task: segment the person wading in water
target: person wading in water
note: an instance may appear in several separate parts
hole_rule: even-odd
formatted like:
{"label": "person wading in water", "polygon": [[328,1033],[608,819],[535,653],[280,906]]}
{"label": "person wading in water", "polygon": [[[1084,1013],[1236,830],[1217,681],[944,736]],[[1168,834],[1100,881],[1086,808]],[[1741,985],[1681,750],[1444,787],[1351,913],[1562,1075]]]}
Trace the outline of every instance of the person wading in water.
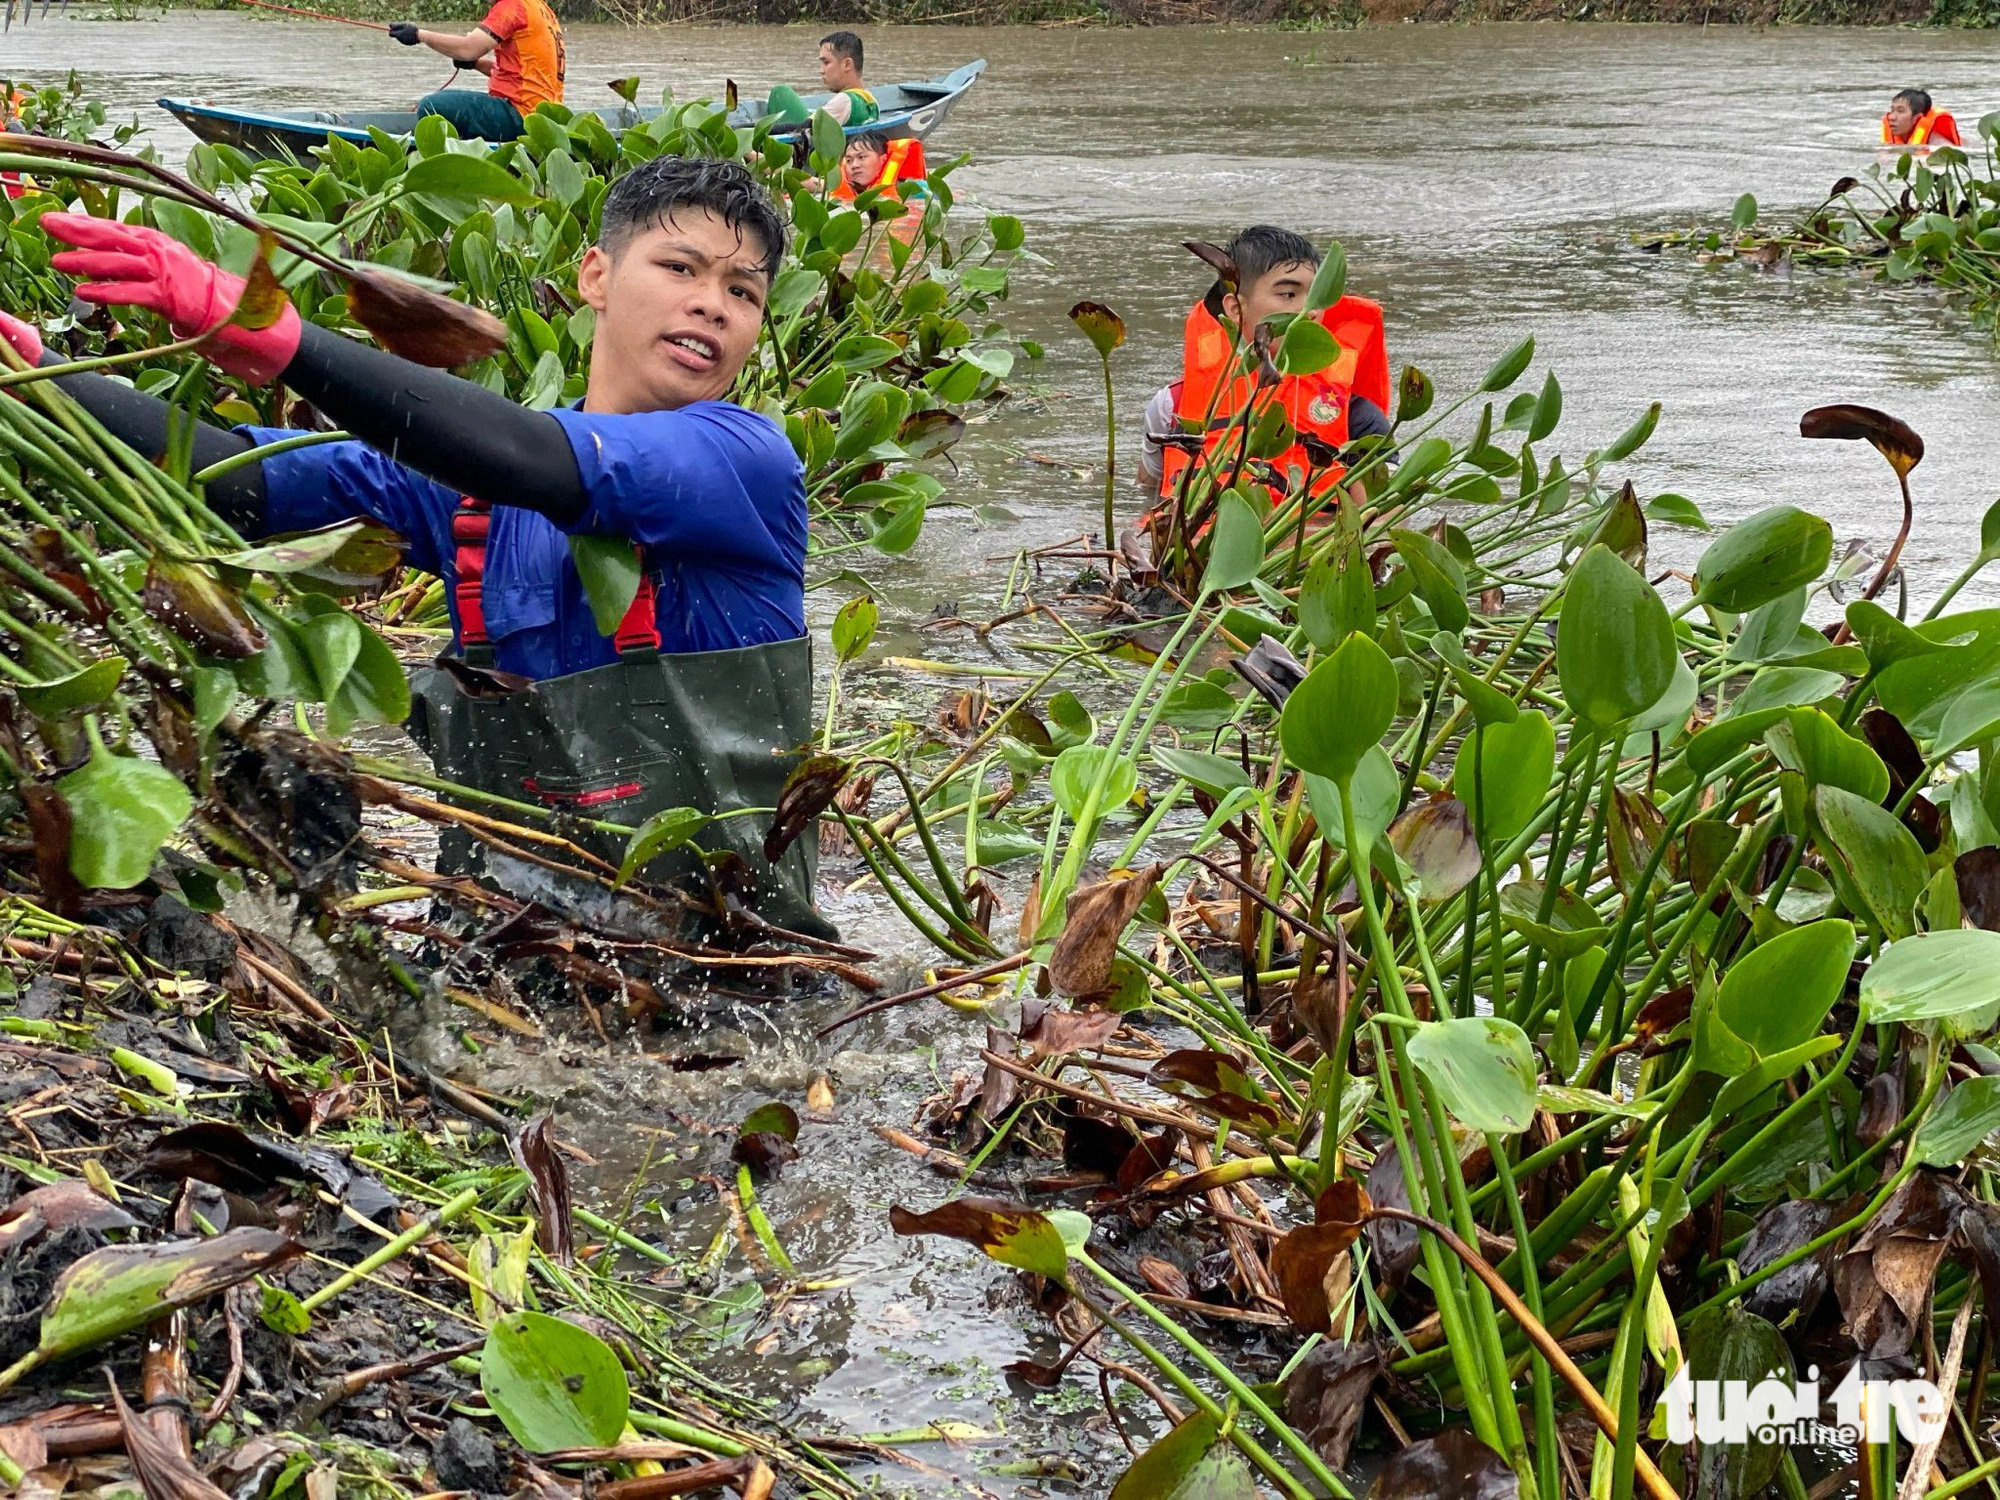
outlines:
{"label": "person wading in water", "polygon": [[[1139,478],[1150,496],[1171,497],[1192,455],[1161,442],[1183,432],[1206,432],[1206,448],[1212,452],[1255,391],[1241,369],[1242,350],[1269,318],[1301,312],[1320,262],[1320,252],[1305,236],[1269,225],[1255,225],[1239,233],[1224,250],[1238,274],[1235,290],[1218,280],[1190,312],[1185,325],[1182,379],[1158,392],[1145,408],[1146,440],[1141,447]],[[1381,306],[1362,297],[1344,296],[1317,316],[1342,348],[1340,358],[1324,372],[1282,379],[1275,390],[1295,431],[1338,449],[1361,437],[1388,433],[1389,375]],[[1270,461],[1279,475],[1316,468],[1300,443]],[[1321,465],[1314,479],[1315,492],[1339,479],[1341,468]]]}
{"label": "person wading in water", "polygon": [[1926,146],[1942,144],[1963,145],[1953,116],[1936,108],[1929,93],[1921,89],[1907,88],[1896,93],[1881,122],[1881,143],[1887,146]]}
{"label": "person wading in water", "polygon": [[[660,157],[627,173],[605,197],[598,242],[581,260],[577,293],[597,314],[586,394],[577,408],[531,411],[480,386],[303,322],[289,305],[274,325],[257,331],[226,323],[244,284],[158,231],[77,214],[47,213],[41,224],[70,248],[53,259],[87,301],[152,309],[182,338],[213,328],[201,349],[221,369],[259,385],[280,379],[356,437],[274,455],[210,483],[206,502],[248,535],[287,533],[366,516],[406,537],[410,562],[445,581],[455,641],[439,665],[414,674],[411,731],[448,780],[634,827],[661,810],[689,805],[705,813],[774,805],[796,749],[812,737],[813,701],[803,596],[808,517],[800,462],[778,424],[724,400],[755,347],[786,230],[770,199],[740,162]],[[742,858],[747,900],[770,924],[822,938],[833,931],[811,906],[816,847],[811,831],[771,865],[762,856],[763,818],[727,818],[697,829],[696,845]],[[613,638],[600,634],[570,550],[571,537],[618,537],[639,547],[644,581]],[[170,407],[106,377],[78,374],[59,383],[122,441],[155,456],[168,447]],[[290,434],[283,430],[200,428],[194,441],[196,468]],[[35,329],[0,313],[0,333],[30,362],[45,358]],[[439,859],[511,886],[523,877],[459,849]],[[699,874],[698,854],[687,847],[648,867],[648,876]],[[616,865],[625,841],[579,829],[570,836]]]}
{"label": "person wading in water", "polygon": [[409,21],[391,24],[391,38],[407,46],[423,45],[451,59],[458,68],[476,70],[487,76],[487,91],[444,89],[418,100],[417,114],[443,116],[464,137],[504,142],[521,136],[524,118],[544,102],[563,103],[566,56],[561,24],[544,0],[498,0],[470,33],[449,33],[422,28]]}

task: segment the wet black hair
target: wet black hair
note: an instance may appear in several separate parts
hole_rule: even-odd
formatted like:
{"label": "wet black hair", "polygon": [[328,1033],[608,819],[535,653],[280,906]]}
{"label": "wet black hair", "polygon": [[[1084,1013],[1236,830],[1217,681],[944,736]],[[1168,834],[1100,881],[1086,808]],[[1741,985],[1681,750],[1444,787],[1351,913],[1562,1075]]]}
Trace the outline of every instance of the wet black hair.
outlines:
{"label": "wet black hair", "polygon": [[786,224],[765,190],[742,163],[736,160],[659,156],[633,169],[613,184],[604,201],[597,244],[615,258],[639,231],[662,225],[684,208],[710,211],[739,235],[754,237],[763,253],[759,264],[768,281],[776,277],[786,245]]}
{"label": "wet black hair", "polygon": [[884,130],[870,129],[851,136],[847,138],[847,149],[857,145],[862,145],[874,152],[886,154],[888,150],[889,138]]}
{"label": "wet black hair", "polygon": [[1931,110],[1933,103],[1931,95],[1922,89],[1914,88],[1907,88],[1898,91],[1893,97],[1892,102],[1901,101],[1909,104],[1913,113],[1920,117]]}
{"label": "wet black hair", "polygon": [[1240,232],[1224,249],[1236,267],[1239,287],[1246,290],[1274,268],[1302,262],[1317,267],[1321,259],[1320,253],[1310,240],[1294,232],[1270,225],[1253,225]]}
{"label": "wet black hair", "polygon": [[862,40],[854,31],[838,30],[821,38],[821,44],[830,46],[836,56],[846,58],[852,61],[858,74],[864,70],[864,49]]}

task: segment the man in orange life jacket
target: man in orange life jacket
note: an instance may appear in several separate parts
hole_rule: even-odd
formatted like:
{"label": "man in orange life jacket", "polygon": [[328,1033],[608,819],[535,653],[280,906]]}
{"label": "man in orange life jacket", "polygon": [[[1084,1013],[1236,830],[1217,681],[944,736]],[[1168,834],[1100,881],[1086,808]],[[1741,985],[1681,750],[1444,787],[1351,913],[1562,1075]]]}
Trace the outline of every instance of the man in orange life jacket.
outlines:
{"label": "man in orange life jacket", "polygon": [[875,205],[876,217],[893,221],[906,220],[913,230],[917,219],[901,199],[924,196],[927,167],[921,142],[911,137],[892,141],[881,130],[867,130],[849,139],[843,158],[840,176],[832,195],[841,201],[853,201],[859,194],[873,188],[881,190]]}
{"label": "man in orange life jacket", "polygon": [[[1237,289],[1227,291],[1219,281],[1188,315],[1181,380],[1157,393],[1145,410],[1147,441],[1141,445],[1140,482],[1152,496],[1172,493],[1192,457],[1160,441],[1179,433],[1207,428],[1211,447],[1219,442],[1253,388],[1241,371],[1242,352],[1258,328],[1275,316],[1301,312],[1322,256],[1302,235],[1269,225],[1255,225],[1239,233],[1225,249],[1237,270]],[[1341,345],[1341,357],[1324,372],[1282,380],[1276,389],[1294,429],[1339,449],[1362,437],[1388,434],[1389,376],[1381,308],[1365,298],[1344,297],[1318,316]],[[1301,443],[1271,461],[1278,474],[1310,472],[1314,466]],[[1331,484],[1340,473],[1337,465],[1324,471],[1323,482]]]}
{"label": "man in orange life jacket", "polygon": [[1942,144],[1961,145],[1962,141],[1953,116],[1935,107],[1929,94],[1922,89],[1908,88],[1897,92],[1881,121],[1881,141],[1886,146],[1925,147]]}

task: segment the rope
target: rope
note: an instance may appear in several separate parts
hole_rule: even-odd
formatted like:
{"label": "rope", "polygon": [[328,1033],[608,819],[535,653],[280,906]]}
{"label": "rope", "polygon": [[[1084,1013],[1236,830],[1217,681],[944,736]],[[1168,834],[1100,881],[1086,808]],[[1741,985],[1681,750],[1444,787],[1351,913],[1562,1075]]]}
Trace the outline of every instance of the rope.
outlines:
{"label": "rope", "polygon": [[236,0],[236,3],[310,19],[333,22],[384,32],[390,28],[385,24],[329,14],[279,3],[274,0]]}

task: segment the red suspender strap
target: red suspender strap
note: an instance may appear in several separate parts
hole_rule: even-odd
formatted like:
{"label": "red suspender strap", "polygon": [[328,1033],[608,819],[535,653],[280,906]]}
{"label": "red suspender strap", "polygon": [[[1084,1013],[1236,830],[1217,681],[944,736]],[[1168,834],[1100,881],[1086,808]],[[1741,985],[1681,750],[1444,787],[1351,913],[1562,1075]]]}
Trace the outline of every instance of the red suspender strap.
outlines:
{"label": "red suspender strap", "polygon": [[615,632],[614,644],[621,655],[636,651],[658,653],[662,639],[658,628],[655,584],[650,574],[642,572],[637,592]]}
{"label": "red suspender strap", "polygon": [[462,498],[452,523],[452,538],[455,545],[454,565],[457,578],[454,590],[461,646],[467,653],[485,653],[491,649],[483,609],[483,578],[486,548],[491,523],[490,506],[468,496]]}
{"label": "red suspender strap", "polygon": [[[458,616],[460,645],[469,653],[489,653],[491,644],[483,608],[483,580],[487,544],[491,525],[491,506],[468,495],[462,498],[452,524],[457,580],[454,593]],[[638,591],[614,634],[615,646],[621,655],[637,651],[658,652],[661,642],[657,619],[656,587],[651,575],[642,573]]]}

